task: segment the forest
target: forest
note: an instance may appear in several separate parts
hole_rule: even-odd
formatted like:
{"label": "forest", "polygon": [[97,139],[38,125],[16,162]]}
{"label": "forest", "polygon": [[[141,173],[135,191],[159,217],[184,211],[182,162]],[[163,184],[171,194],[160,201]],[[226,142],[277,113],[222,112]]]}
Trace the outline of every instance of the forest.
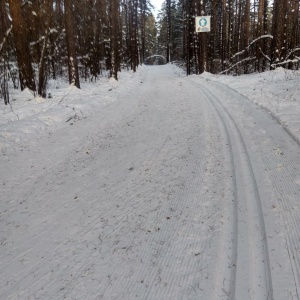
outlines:
{"label": "forest", "polygon": [[[51,78],[63,78],[80,89],[80,81],[96,81],[99,76],[106,76],[118,79],[118,73],[124,69],[135,71],[141,63],[149,64],[171,62],[184,67],[187,75],[200,74],[206,71],[215,74],[229,74],[238,75],[264,71],[282,67],[290,69],[299,69],[300,53],[299,0],[165,0],[157,17],[152,13],[153,7],[150,0],[0,0],[0,96],[5,104],[9,104],[10,89],[29,89],[35,95],[47,98],[47,81]],[[211,16],[211,32],[195,33],[195,16]]]}

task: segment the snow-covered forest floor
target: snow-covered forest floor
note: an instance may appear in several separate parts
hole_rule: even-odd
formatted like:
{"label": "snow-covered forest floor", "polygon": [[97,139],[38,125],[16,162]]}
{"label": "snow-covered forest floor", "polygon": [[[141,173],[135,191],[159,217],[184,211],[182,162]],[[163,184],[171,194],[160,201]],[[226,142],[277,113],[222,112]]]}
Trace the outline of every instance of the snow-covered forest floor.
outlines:
{"label": "snow-covered forest floor", "polygon": [[218,76],[206,73],[201,76],[211,80],[217,81],[228,86],[247,98],[254,103],[265,109],[270,113],[291,133],[300,141],[300,71],[291,71],[280,67],[273,71],[268,71],[263,73],[238,76]]}
{"label": "snow-covered forest floor", "polygon": [[102,78],[95,82],[82,82],[80,91],[60,80],[50,82],[48,92],[52,98],[34,98],[30,92],[11,91],[11,107],[1,104],[0,117],[0,250],[0,299],[229,299],[299,299],[300,275],[300,74],[280,68],[274,71],[237,77],[206,74],[186,77],[183,71],[173,64],[162,66],[141,66],[136,73],[122,71],[119,81]]}
{"label": "snow-covered forest floor", "polygon": [[[53,98],[45,99],[33,96],[28,90],[23,92],[16,90],[11,90],[11,102],[14,114],[9,106],[1,105],[1,116],[0,120],[1,132],[1,138],[0,147],[4,147],[10,141],[17,141],[28,138],[28,134],[41,134],[41,130],[54,130],[72,118],[79,119],[99,108],[115,101],[118,95],[134,90],[141,82],[144,72],[151,67],[141,66],[135,74],[125,71],[121,72],[119,81],[103,77],[94,82],[81,82],[82,88],[81,90],[68,86],[67,81],[57,80],[50,80],[48,90],[48,95]],[[294,71],[278,68],[274,71],[268,71],[263,73],[239,76],[213,75],[209,73],[205,73],[200,76],[189,76],[195,80],[201,80],[205,79],[219,82],[233,89],[251,101],[266,109],[270,113],[287,129],[300,141],[300,71]],[[173,72],[177,72],[181,76],[185,76],[183,71],[177,70]],[[26,119],[26,129],[22,125]]]}

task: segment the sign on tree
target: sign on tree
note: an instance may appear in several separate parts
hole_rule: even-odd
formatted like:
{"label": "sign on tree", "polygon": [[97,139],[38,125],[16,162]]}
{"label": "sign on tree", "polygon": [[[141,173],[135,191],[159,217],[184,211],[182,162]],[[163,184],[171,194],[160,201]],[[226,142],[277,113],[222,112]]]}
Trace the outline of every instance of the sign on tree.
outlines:
{"label": "sign on tree", "polygon": [[199,16],[195,18],[195,26],[196,32],[210,32],[210,20],[211,16]]}

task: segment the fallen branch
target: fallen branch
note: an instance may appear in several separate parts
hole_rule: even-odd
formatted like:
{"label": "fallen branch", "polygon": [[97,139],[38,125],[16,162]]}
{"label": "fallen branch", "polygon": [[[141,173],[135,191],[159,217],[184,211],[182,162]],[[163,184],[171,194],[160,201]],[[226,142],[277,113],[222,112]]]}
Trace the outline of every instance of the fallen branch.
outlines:
{"label": "fallen branch", "polygon": [[233,65],[229,68],[219,73],[218,75],[220,75],[229,71],[235,67],[247,61],[254,60],[257,58],[253,56],[254,57],[248,57],[246,58],[241,61],[240,61]]}

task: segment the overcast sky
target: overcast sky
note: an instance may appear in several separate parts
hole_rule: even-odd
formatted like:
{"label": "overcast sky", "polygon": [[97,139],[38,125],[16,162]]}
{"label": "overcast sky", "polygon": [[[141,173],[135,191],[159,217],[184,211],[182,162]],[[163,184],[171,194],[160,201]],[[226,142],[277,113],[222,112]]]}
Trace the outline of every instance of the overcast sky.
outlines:
{"label": "overcast sky", "polygon": [[158,12],[161,8],[162,4],[164,1],[165,0],[150,0],[151,3],[153,3],[151,4],[155,6],[155,10],[153,12],[155,16],[156,16]]}

